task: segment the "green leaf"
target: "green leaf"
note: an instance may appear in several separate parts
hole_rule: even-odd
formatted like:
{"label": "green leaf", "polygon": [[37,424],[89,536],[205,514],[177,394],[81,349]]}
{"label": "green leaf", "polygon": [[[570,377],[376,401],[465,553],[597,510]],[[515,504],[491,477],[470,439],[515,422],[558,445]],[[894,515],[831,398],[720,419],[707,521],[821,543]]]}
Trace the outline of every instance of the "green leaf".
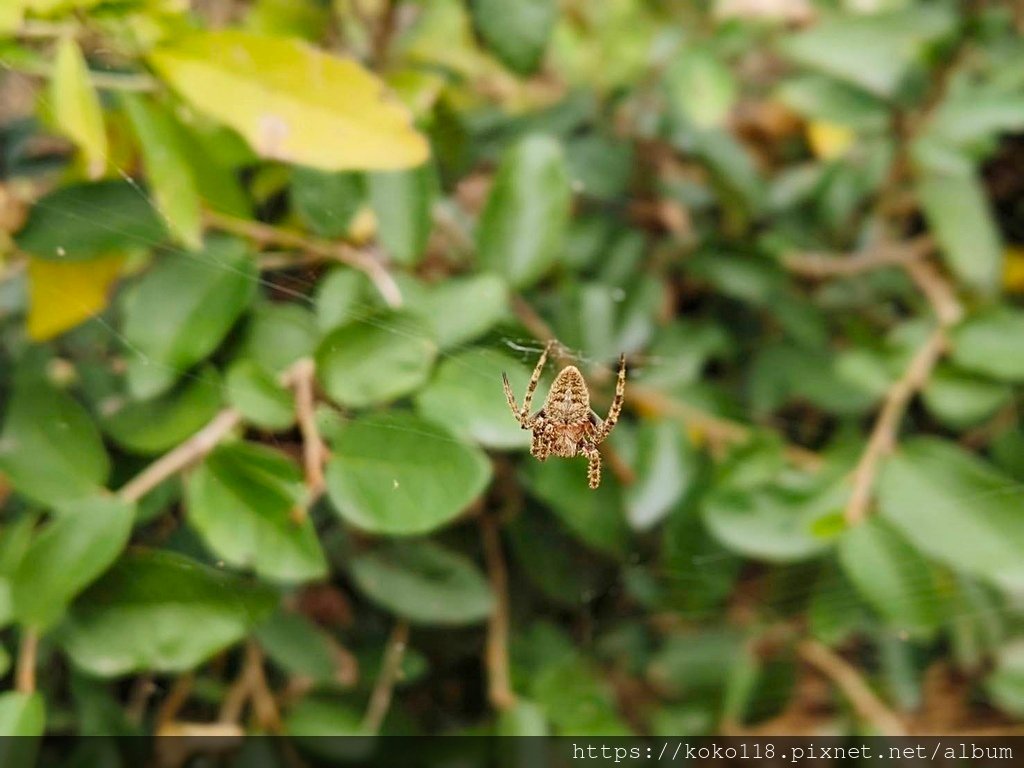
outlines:
{"label": "green leaf", "polygon": [[[508,309],[508,287],[502,279],[495,275],[485,274],[461,277],[450,277],[443,281],[414,290],[406,280],[401,287],[409,310],[429,321],[441,350],[448,350],[477,339],[488,331],[504,317]],[[458,307],[458,312],[451,311],[452,307]]]}
{"label": "green leaf", "polygon": [[320,281],[316,289],[315,310],[318,328],[323,331],[329,331],[352,320],[365,318],[373,312],[367,298],[368,280],[363,274],[352,269],[341,267],[332,270]]}
{"label": "green leaf", "polygon": [[163,453],[179,444],[203,427],[215,416],[221,405],[221,387],[215,369],[207,368],[169,392],[152,399],[119,403],[117,409],[104,414],[101,420],[101,427],[116,443],[130,452],[147,455]]}
{"label": "green leaf", "polygon": [[995,471],[991,466],[954,445],[934,438],[919,438],[906,442],[900,451],[889,460],[882,471],[877,491],[880,511],[917,549],[935,559],[1009,590],[1024,589],[1024,560],[1020,556],[1024,543],[1024,518],[1020,515],[1017,483]]}
{"label": "green leaf", "polygon": [[474,349],[453,355],[442,362],[432,380],[416,397],[417,410],[421,416],[447,428],[458,436],[478,443],[486,447],[501,449],[527,449],[530,444],[530,433],[523,430],[510,411],[501,390],[501,372],[507,372],[514,392],[521,398],[533,372],[518,361],[506,355],[486,349]]}
{"label": "green leaf", "polygon": [[50,85],[50,101],[53,117],[59,129],[81,148],[86,164],[88,177],[96,179],[102,176],[107,164],[107,141],[99,97],[89,79],[88,67],[81,50],[76,41],[70,36],[62,36],[57,46],[53,75]]}
{"label": "green leaf", "polygon": [[[37,693],[25,693],[17,691],[10,691],[0,694],[0,737],[34,737],[43,735],[45,727],[45,711],[43,697]],[[12,756],[8,750],[11,746],[4,749],[3,759],[4,765],[21,765],[22,763],[8,762]],[[23,765],[33,765],[35,760],[28,760]],[[15,745],[22,745],[21,740],[12,740]]]}
{"label": "green leaf", "polygon": [[985,688],[989,696],[998,707],[1010,715],[1017,718],[1024,716],[1024,642],[1017,640],[1002,647],[997,655],[996,666],[985,678]]}
{"label": "green leaf", "polygon": [[477,253],[482,268],[504,275],[514,287],[521,288],[534,283],[550,269],[560,254],[566,232],[571,200],[567,171],[561,148],[553,138],[542,135],[530,135],[506,151],[497,172],[492,189],[479,223],[477,237]]}
{"label": "green leaf", "polygon": [[[535,703],[518,697],[512,708],[503,710],[499,715],[495,728],[495,735],[500,737],[535,736],[550,736],[550,731],[542,707]],[[524,740],[518,743],[522,745],[519,749],[530,750],[529,742]]]}
{"label": "green leaf", "polygon": [[99,433],[85,410],[67,394],[53,388],[45,382],[26,378],[16,383],[6,414],[3,431],[0,435],[0,470],[6,474],[10,483],[19,493],[47,505],[56,504],[93,495],[105,484],[109,471],[109,461]]}
{"label": "green leaf", "polygon": [[293,395],[259,364],[252,360],[245,359],[237,362],[229,369],[226,379],[227,397],[232,406],[239,410],[247,421],[271,431],[283,431],[295,423],[295,409]]}
{"label": "green leaf", "polygon": [[162,213],[170,230],[177,240],[190,249],[199,249],[202,243],[201,202],[198,187],[180,137],[181,130],[169,113],[153,101],[138,95],[124,94],[122,98],[129,121],[140,145],[147,175],[158,210]]}
{"label": "green leaf", "polygon": [[866,600],[886,619],[893,629],[919,635],[930,635],[937,627],[942,619],[941,609],[943,601],[930,563],[883,519],[873,518],[844,532],[840,540],[838,551],[839,559],[847,576]]}
{"label": "green leaf", "polygon": [[272,660],[291,675],[312,680],[318,683],[344,685],[347,681],[340,666],[341,652],[336,642],[326,633],[301,614],[278,611],[256,629],[255,635],[261,646]]}
{"label": "green leaf", "polygon": [[424,334],[422,321],[407,313],[387,311],[373,314],[369,319],[350,322],[336,329],[324,339],[316,353],[318,379],[328,396],[339,404],[355,408],[389,402],[414,391],[426,381],[437,350],[434,341]]}
{"label": "green leaf", "polygon": [[149,59],[157,73],[197,109],[237,130],[260,156],[327,170],[374,169],[403,169],[424,163],[430,150],[425,139],[413,129],[408,111],[402,106],[386,99],[381,81],[353,60],[337,58],[297,40],[284,37],[258,35],[231,29],[197,32],[151,53]]}
{"label": "green leaf", "polygon": [[368,175],[369,196],[377,221],[378,238],[386,250],[395,261],[406,266],[415,265],[421,258],[433,225],[432,214],[434,200],[438,185],[436,171],[432,163],[427,163],[411,170],[372,173]]}
{"label": "green leaf", "polygon": [[965,428],[979,423],[990,417],[1012,398],[1012,389],[1006,384],[970,374],[950,366],[942,365],[934,371],[922,392],[924,402],[930,412],[945,424],[955,429]]}
{"label": "green leaf", "polygon": [[128,378],[129,389],[136,398],[152,397],[166,391],[184,371],[207,357],[218,347],[252,299],[256,288],[257,270],[254,258],[243,242],[225,237],[209,241],[204,251],[197,253],[178,253],[165,256],[131,288],[125,299],[124,334],[132,355],[129,361]]}
{"label": "green leaf", "polygon": [[631,736],[631,731],[617,714],[612,694],[607,685],[587,659],[574,653],[553,663],[546,665],[532,681],[531,689],[532,697],[541,707],[557,733],[562,736]]}
{"label": "green leaf", "polygon": [[782,48],[785,55],[798,63],[818,69],[883,97],[891,97],[902,83],[911,66],[921,58],[925,45],[949,33],[955,23],[955,17],[946,6],[938,5],[926,6],[914,5],[902,11],[868,14],[836,14],[785,40]]}
{"label": "green leaf", "polygon": [[809,119],[846,126],[855,129],[879,129],[885,126],[889,117],[888,109],[883,101],[858,88],[827,76],[815,74],[806,74],[790,78],[780,84],[777,94],[782,103]]}
{"label": "green leaf", "polygon": [[303,223],[319,236],[329,238],[341,237],[348,232],[352,219],[363,203],[365,196],[363,176],[352,172],[328,172],[300,166],[293,169],[289,192],[292,207]]}
{"label": "green leaf", "polygon": [[369,598],[391,612],[412,622],[430,625],[454,625],[476,623],[486,620],[493,610],[494,600],[488,582],[470,560],[428,541],[391,542],[356,556],[349,563],[350,572],[357,587]]}
{"label": "green leaf", "polygon": [[95,497],[70,504],[62,508],[60,516],[34,537],[18,567],[11,576],[13,602],[15,615],[21,623],[40,628],[49,626],[60,616],[71,599],[103,573],[115,560],[128,542],[135,513],[134,505],[113,498]]}
{"label": "green leaf", "polygon": [[119,252],[151,248],[167,239],[164,225],[153,209],[144,190],[127,181],[111,180],[60,187],[36,201],[25,225],[14,239],[21,250],[41,259],[82,261]]}
{"label": "green leaf", "polygon": [[165,551],[140,551],[127,554],[105,575],[74,602],[57,636],[69,658],[81,669],[95,676],[112,677],[139,671],[180,672],[192,669],[219,651],[241,639],[274,608],[277,596],[268,588],[200,564],[183,556]]}
{"label": "green leaf", "polygon": [[738,95],[738,85],[730,69],[711,51],[704,48],[687,48],[680,55],[675,57],[665,73],[670,104],[690,123],[701,130],[720,126],[728,115]]}
{"label": "green leaf", "polygon": [[525,481],[530,492],[549,506],[563,524],[580,540],[592,548],[616,557],[624,557],[630,545],[630,532],[624,517],[620,488],[606,467],[598,490],[591,490],[587,484],[587,461],[582,457],[567,459],[553,457],[542,463],[530,458],[526,468]]}
{"label": "green leaf", "polygon": [[954,274],[969,285],[982,291],[993,292],[998,288],[1002,272],[1002,248],[999,235],[983,188],[975,174],[948,174],[926,172],[917,182],[916,189],[926,219],[941,249],[942,256]]}
{"label": "green leaf", "polygon": [[469,5],[474,28],[487,47],[510,69],[524,76],[535,71],[540,62],[558,14],[557,0],[521,0],[511,3],[500,0],[470,0]]}
{"label": "green leaf", "polygon": [[246,353],[268,372],[281,373],[301,358],[311,356],[316,348],[319,338],[316,321],[312,313],[304,307],[294,303],[262,303],[257,306],[247,328],[244,348]]}
{"label": "green leaf", "polygon": [[[300,469],[280,453],[257,444],[235,443],[217,447],[188,479],[186,487],[189,520],[217,556],[236,567],[251,567],[262,576],[279,581],[299,582],[326,576],[327,567],[311,520],[304,513],[307,493]],[[301,513],[301,522],[296,522],[296,513]]]}
{"label": "green leaf", "polygon": [[635,481],[625,488],[624,493],[627,518],[634,529],[645,530],[655,525],[664,518],[675,504],[681,500],[694,481],[698,467],[696,454],[686,440],[678,425],[668,420],[653,424],[645,424],[637,430],[634,459],[631,463],[636,476]]}
{"label": "green leaf", "polygon": [[[347,424],[334,441],[326,475],[329,498],[341,516],[354,525],[371,533],[405,536],[425,534],[450,522],[483,492],[491,477],[490,463],[482,452],[456,440],[445,430],[411,415],[395,412],[362,417]],[[435,460],[443,456],[445,470],[439,473]]]}
{"label": "green leaf", "polygon": [[1001,305],[979,312],[969,318],[953,330],[951,356],[953,361],[963,368],[1002,381],[1024,381],[1024,311]]}
{"label": "green leaf", "polygon": [[804,560],[815,556],[830,545],[829,540],[815,534],[817,524],[826,517],[840,513],[848,490],[838,484],[821,492],[809,496],[770,486],[759,486],[752,489],[720,488],[706,498],[702,510],[703,518],[710,532],[726,547],[747,556],[772,562],[790,562]]}

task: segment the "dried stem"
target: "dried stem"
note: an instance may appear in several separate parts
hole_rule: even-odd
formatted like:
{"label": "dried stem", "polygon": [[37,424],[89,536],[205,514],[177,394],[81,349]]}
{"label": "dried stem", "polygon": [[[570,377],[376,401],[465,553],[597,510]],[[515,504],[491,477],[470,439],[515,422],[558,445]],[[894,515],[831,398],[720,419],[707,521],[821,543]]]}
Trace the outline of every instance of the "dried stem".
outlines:
{"label": "dried stem", "polygon": [[22,693],[33,693],[36,689],[36,670],[38,653],[39,633],[35,628],[25,628],[22,632],[18,654],[15,677],[15,689]]}
{"label": "dried stem", "polygon": [[261,729],[274,732],[280,730],[280,718],[277,705],[267,683],[263,668],[263,655],[257,643],[250,639],[246,644],[242,669],[223,700],[218,719],[220,723],[236,724],[240,721],[245,704],[250,701],[258,725]]}
{"label": "dried stem", "polygon": [[945,329],[940,327],[931,333],[923,345],[917,350],[903,375],[888,390],[882,408],[873,428],[866,447],[859,460],[853,474],[853,487],[844,515],[848,525],[857,525],[865,520],[871,500],[874,483],[881,458],[892,450],[895,443],[899,423],[911,399],[925,384],[946,346]]}
{"label": "dried stem", "polygon": [[161,704],[156,717],[156,731],[161,731],[166,727],[177,721],[177,716],[187,700],[192,690],[194,678],[192,673],[186,673],[176,679],[168,695]]}
{"label": "dried stem", "polygon": [[368,734],[378,733],[389,710],[394,688],[400,672],[401,663],[408,643],[409,627],[405,621],[400,620],[394,625],[386,647],[380,671],[370,698],[362,724],[362,731]]}
{"label": "dried stem", "polygon": [[[293,383],[295,394],[296,415],[303,440],[303,458],[307,485],[313,498],[318,497],[324,488],[323,466],[327,456],[327,450],[317,428],[314,409],[314,387],[315,365],[314,360],[306,358],[297,362],[293,368],[295,374]],[[305,517],[305,507],[301,507],[303,520]]]}
{"label": "dried stem", "polygon": [[901,243],[886,243],[872,249],[848,255],[831,255],[812,253],[788,254],[783,259],[783,263],[790,271],[812,278],[847,277],[882,268],[909,265],[919,261],[931,251],[934,245],[930,237],[923,236]]}
{"label": "dried stem", "polygon": [[517,701],[511,683],[508,647],[510,620],[507,568],[502,549],[498,521],[493,515],[483,514],[480,519],[481,535],[490,584],[495,597],[495,605],[489,620],[485,651],[485,664],[487,672],[489,701],[496,710],[503,711],[512,708]]}
{"label": "dried stem", "polygon": [[815,640],[804,640],[798,646],[798,652],[803,659],[831,680],[843,693],[860,717],[871,724],[879,735],[898,736],[907,736],[907,730],[901,719],[875,694],[856,668],[825,645]]}
{"label": "dried stem", "polygon": [[160,458],[123,486],[117,494],[125,500],[132,502],[139,500],[165,480],[183,469],[200,460],[216,447],[218,443],[242,421],[241,413],[233,408],[227,408],[218,413],[208,424],[190,438]]}
{"label": "dried stem", "polygon": [[241,219],[209,211],[206,215],[206,221],[209,226],[248,238],[262,244],[294,249],[326,259],[339,261],[365,273],[389,307],[399,307],[403,304],[399,287],[382,263],[368,253],[341,242],[331,242],[310,237],[260,222]]}
{"label": "dried stem", "polygon": [[903,375],[889,388],[865,448],[853,473],[853,487],[844,515],[848,525],[857,525],[865,520],[871,501],[874,483],[882,457],[893,449],[900,421],[914,395],[924,387],[947,346],[947,329],[961,319],[962,309],[951,286],[930,263],[916,260],[904,266],[906,270],[928,300],[940,323],[915,353]]}

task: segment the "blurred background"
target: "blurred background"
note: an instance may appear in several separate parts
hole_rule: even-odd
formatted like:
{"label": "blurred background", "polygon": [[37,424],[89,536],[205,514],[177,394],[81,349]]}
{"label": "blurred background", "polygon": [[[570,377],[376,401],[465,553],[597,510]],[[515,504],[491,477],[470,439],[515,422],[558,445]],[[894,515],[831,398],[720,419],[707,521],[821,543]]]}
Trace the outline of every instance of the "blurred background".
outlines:
{"label": "blurred background", "polygon": [[[675,735],[1020,733],[1024,706],[1024,438],[1018,405],[1024,373],[1024,18],[1017,3],[892,0],[517,0],[6,0],[0,8],[0,639],[0,733],[25,735],[290,734],[304,760],[324,747],[301,737],[326,734]],[[535,460],[501,389],[505,371],[520,403],[545,343],[556,340],[532,407],[540,408],[554,373],[569,363],[582,370],[599,417],[610,407],[619,353],[629,361],[623,415],[602,450],[602,485],[588,489],[586,458]],[[126,760],[118,747],[91,739],[79,748]]]}

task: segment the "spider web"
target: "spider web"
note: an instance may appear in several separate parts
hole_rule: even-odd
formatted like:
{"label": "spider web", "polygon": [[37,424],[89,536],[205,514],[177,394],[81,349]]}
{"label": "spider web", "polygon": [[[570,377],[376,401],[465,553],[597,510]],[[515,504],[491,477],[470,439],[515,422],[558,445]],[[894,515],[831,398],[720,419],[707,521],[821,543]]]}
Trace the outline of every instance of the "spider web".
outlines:
{"label": "spider web", "polygon": [[[688,569],[668,567],[657,545],[652,546],[647,533],[636,532],[637,546],[627,557],[625,570],[643,569],[676,590],[705,591],[718,575],[731,580],[730,592],[750,586],[762,586],[772,566],[758,563],[714,545],[716,553],[695,553],[689,557]],[[498,331],[454,348],[439,350],[436,363],[448,360],[460,367],[463,376],[493,386],[495,400],[504,402],[501,382],[493,370],[459,354],[469,349],[489,349],[513,357],[531,371],[546,344],[533,336]],[[806,588],[793,590],[782,596],[763,593],[755,598],[763,621],[787,616],[793,609],[806,611],[812,598],[819,608],[846,611],[865,605],[861,599],[854,597],[850,586],[814,587],[814,595],[809,592],[818,579],[808,579]],[[301,269],[282,268],[259,273],[258,282],[265,301],[275,295],[309,308],[314,308],[314,290],[321,281],[304,276]],[[570,348],[559,343],[534,396],[534,409],[545,399],[553,367],[573,361],[586,371],[601,371],[605,383],[613,381],[614,365],[581,349]],[[385,321],[378,314],[381,305],[359,301],[343,313],[349,321],[364,323],[397,336],[433,341],[432,333]],[[602,600],[617,598],[627,589],[618,568],[598,590],[587,593],[578,608],[579,614],[596,617]],[[998,616],[1019,619],[1024,612],[1010,601],[944,613],[946,624],[961,619],[990,619],[992,611]],[[627,402],[618,428],[628,421],[630,378],[670,366],[673,361],[650,355],[631,356],[626,386]],[[721,617],[724,602],[735,602],[735,596],[703,606],[672,608],[672,614],[695,627],[714,617]],[[117,341],[125,349],[147,359],[116,326],[109,309],[85,321]],[[231,269],[228,265],[212,263],[198,254],[169,245],[166,241],[140,240],[139,245],[192,260],[206,268]],[[107,163],[167,224],[167,220],[148,193],[127,170],[107,156]],[[10,61],[0,57],[0,65],[37,99],[48,105],[46,94],[29,83],[27,78],[16,73]],[[936,594],[932,571],[914,573],[916,595]],[[991,494],[1018,495],[1024,487],[1024,483],[1011,483]],[[898,631],[881,629],[877,637],[887,634],[901,642],[910,639]],[[779,415],[772,420],[778,426],[795,426],[800,422]],[[63,291],[64,301],[82,307],[79,296]],[[632,618],[649,618],[649,612],[637,604]],[[175,370],[177,378],[199,379],[196,371],[182,373]],[[958,500],[966,506],[988,494],[979,494]],[[418,433],[398,424],[379,428]],[[805,565],[796,562],[782,568],[794,573]],[[518,452],[521,461],[532,461],[524,449]],[[227,400],[227,386],[220,380],[222,399]],[[586,484],[585,466],[581,464],[580,483]],[[106,226],[99,215],[91,222],[97,226]],[[626,293],[617,290],[615,300],[623,301]],[[279,442],[271,433],[260,439]],[[786,691],[778,695],[779,701],[792,695]],[[167,368],[157,361],[149,360],[148,364]],[[699,517],[699,511],[691,509],[687,514]],[[605,464],[604,477],[613,474]],[[515,392],[521,405],[523,392]],[[565,530],[566,542],[572,536]]]}

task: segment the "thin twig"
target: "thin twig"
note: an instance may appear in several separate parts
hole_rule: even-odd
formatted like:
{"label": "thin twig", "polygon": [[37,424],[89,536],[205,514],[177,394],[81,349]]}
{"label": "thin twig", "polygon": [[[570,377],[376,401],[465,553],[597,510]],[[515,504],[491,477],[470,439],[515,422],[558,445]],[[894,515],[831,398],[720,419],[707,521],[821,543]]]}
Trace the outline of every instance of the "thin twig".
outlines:
{"label": "thin twig", "polygon": [[882,268],[909,265],[920,260],[928,254],[934,247],[932,239],[926,235],[901,243],[887,243],[868,250],[848,255],[830,255],[814,253],[795,253],[786,255],[782,261],[784,266],[791,271],[811,278],[840,277],[847,277]]}
{"label": "thin twig", "polygon": [[819,641],[810,639],[800,642],[797,649],[801,657],[831,680],[841,690],[860,717],[871,724],[879,735],[898,736],[905,736],[908,732],[902,720],[874,693],[855,667]]}
{"label": "thin twig", "polygon": [[409,628],[407,621],[401,620],[394,625],[386,647],[379,674],[370,697],[367,709],[362,724],[362,732],[369,734],[378,733],[389,710],[394,688],[399,676],[401,665],[408,644]]}
{"label": "thin twig", "polygon": [[952,286],[939,272],[935,266],[929,262],[922,260],[906,263],[905,270],[929,302],[942,328],[948,328],[959,322],[963,315],[963,310]]}
{"label": "thin twig", "polygon": [[[317,428],[314,407],[314,387],[315,363],[312,359],[306,358],[297,362],[294,367],[295,374],[294,381],[296,415],[303,441],[303,454],[306,482],[312,498],[316,498],[324,489],[324,482],[323,466],[326,459],[327,450]],[[298,522],[302,522],[305,517],[305,507],[301,506],[302,514]]]}
{"label": "thin twig", "polygon": [[36,629],[27,627],[22,632],[18,654],[15,678],[15,689],[22,693],[33,693],[36,689],[36,672],[39,638],[39,634]]}
{"label": "thin twig", "polygon": [[502,550],[498,522],[493,515],[484,514],[480,518],[481,535],[490,584],[495,600],[494,608],[489,619],[485,650],[485,663],[488,680],[488,693],[491,704],[499,711],[508,710],[515,705],[516,699],[511,682],[508,648],[510,621],[507,568]]}
{"label": "thin twig", "polygon": [[866,447],[859,460],[852,477],[853,488],[844,515],[847,525],[856,525],[864,521],[871,501],[874,483],[881,458],[892,450],[895,443],[899,423],[911,399],[923,387],[946,347],[946,333],[942,326],[933,331],[914,355],[904,374],[888,390],[881,410],[873,428]]}
{"label": "thin twig", "polygon": [[381,262],[368,253],[341,242],[332,242],[310,237],[261,222],[246,220],[214,212],[206,212],[206,221],[209,226],[248,238],[259,243],[294,249],[330,260],[339,261],[363,272],[371,281],[389,307],[400,307],[402,303],[401,292],[396,282]]}
{"label": "thin twig", "polygon": [[280,727],[280,718],[277,705],[267,683],[263,668],[263,655],[257,643],[251,639],[246,643],[242,669],[223,700],[218,719],[222,723],[239,724],[246,702],[251,703],[257,724],[265,731],[277,731]]}
{"label": "thin twig", "polygon": [[132,502],[137,501],[170,477],[203,458],[218,445],[221,440],[242,422],[242,414],[234,408],[226,408],[219,413],[204,427],[190,438],[157,460],[123,486],[117,494],[123,499]]}
{"label": "thin twig", "polygon": [[194,681],[194,675],[190,672],[184,674],[176,679],[168,695],[161,704],[156,717],[156,731],[177,721],[177,715],[188,699],[191,693]]}

